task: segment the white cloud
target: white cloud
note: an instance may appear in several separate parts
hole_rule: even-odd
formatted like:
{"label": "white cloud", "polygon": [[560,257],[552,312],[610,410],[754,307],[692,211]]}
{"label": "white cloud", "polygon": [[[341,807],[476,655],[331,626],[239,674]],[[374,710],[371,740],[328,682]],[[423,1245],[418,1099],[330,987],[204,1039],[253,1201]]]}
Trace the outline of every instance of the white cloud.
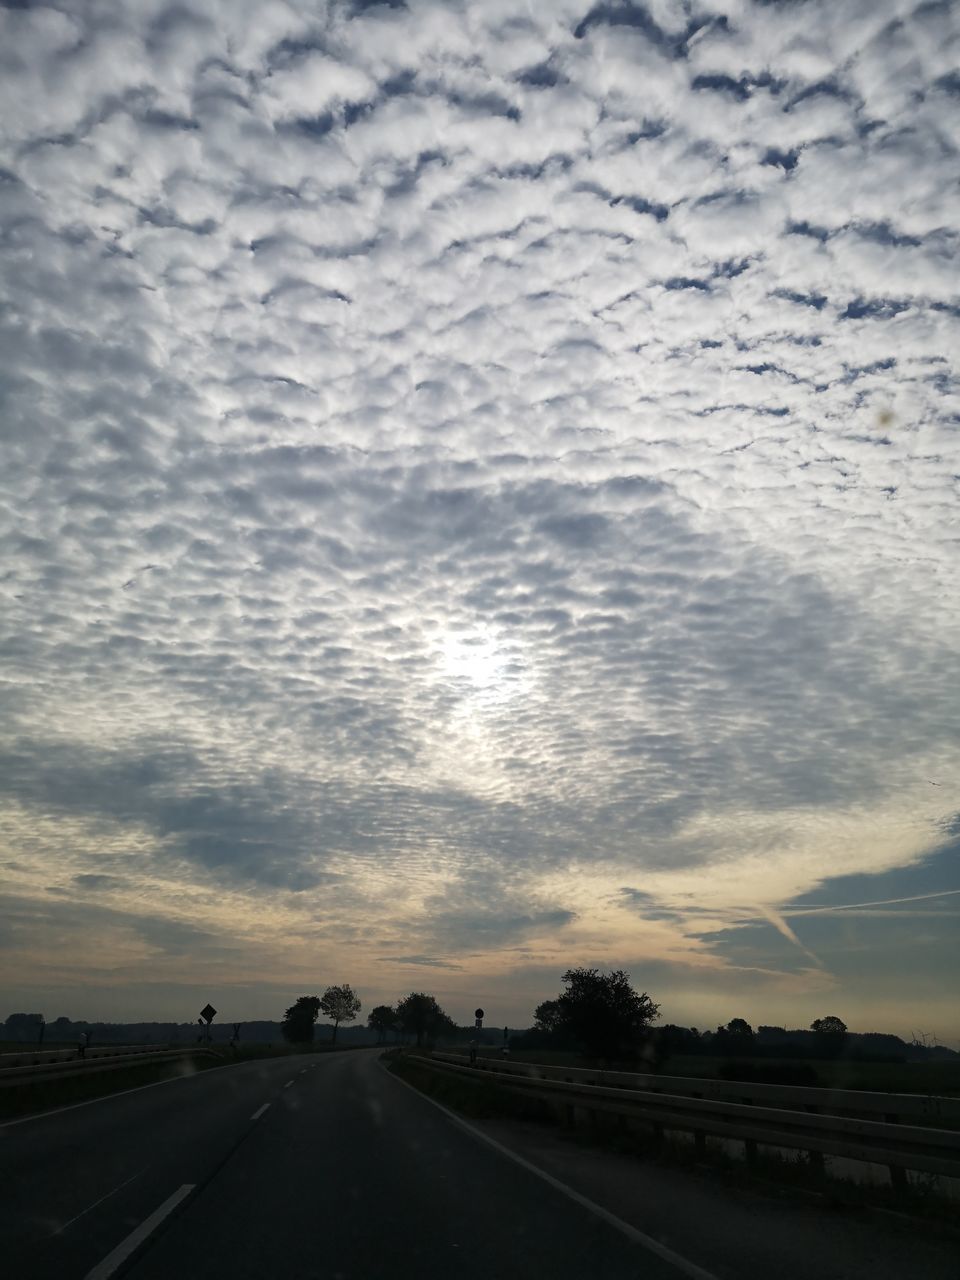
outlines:
{"label": "white cloud", "polygon": [[[612,884],[655,882],[661,899],[709,876],[715,929],[735,921],[747,884],[767,912],[838,871],[830,839],[842,832],[845,874],[909,864],[933,843],[934,798],[923,780],[956,763],[957,556],[950,526],[956,499],[957,206],[951,181],[956,25],[935,5],[702,6],[689,21],[671,4],[592,11],[588,5],[418,4],[407,9],[255,3],[157,4],[3,10],[0,375],[5,407],[3,626],[11,858],[30,846],[21,891],[100,874],[99,841],[135,839],[158,912],[176,921],[187,897],[215,930],[269,898],[278,936],[332,874],[331,928],[369,927],[379,950],[351,942],[361,972],[375,954],[438,959],[475,908],[475,946],[491,974],[528,932],[546,959],[611,938],[621,957],[652,955],[667,926],[601,905]],[[671,963],[720,964],[693,918],[680,917]],[[495,929],[481,897],[500,885],[510,909]],[[270,962],[296,973],[297,955],[276,941]],[[883,811],[897,838],[878,842],[873,814]],[[111,886],[132,914],[142,890]]]}

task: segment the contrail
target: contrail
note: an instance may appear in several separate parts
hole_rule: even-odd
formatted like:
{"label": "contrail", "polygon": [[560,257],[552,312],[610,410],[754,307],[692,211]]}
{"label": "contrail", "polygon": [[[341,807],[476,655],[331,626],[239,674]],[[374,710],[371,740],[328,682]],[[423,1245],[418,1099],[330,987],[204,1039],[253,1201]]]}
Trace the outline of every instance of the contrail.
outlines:
{"label": "contrail", "polygon": [[960,894],[960,889],[949,889],[929,893],[885,900],[880,900],[847,904],[827,904],[820,906],[786,907],[783,914],[793,916],[807,914],[821,914],[867,907],[899,904],[931,899],[946,896]]}
{"label": "contrail", "polygon": [[794,931],[779,913],[767,905],[757,904],[757,909],[777,930],[780,934],[790,941],[815,963],[818,968],[824,968],[822,961],[802,943]]}

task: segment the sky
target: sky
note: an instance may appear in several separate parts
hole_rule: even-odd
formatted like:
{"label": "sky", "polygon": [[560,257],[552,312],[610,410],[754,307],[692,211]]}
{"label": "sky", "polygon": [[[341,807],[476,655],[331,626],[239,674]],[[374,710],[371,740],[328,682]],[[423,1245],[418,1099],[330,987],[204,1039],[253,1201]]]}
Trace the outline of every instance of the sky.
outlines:
{"label": "sky", "polygon": [[950,983],[960,918],[960,448],[958,230],[960,17],[952,4],[865,0],[442,0],[72,0],[48,5],[0,0],[0,1013],[192,1020],[209,999],[226,1019],[277,1017],[295,997],[347,980],[369,1008],[426,989],[461,1023],[483,1004],[490,1023],[525,1026],[571,965],[625,968],[671,1023],[807,1025],[816,1016],[960,1046],[960,1018]]}

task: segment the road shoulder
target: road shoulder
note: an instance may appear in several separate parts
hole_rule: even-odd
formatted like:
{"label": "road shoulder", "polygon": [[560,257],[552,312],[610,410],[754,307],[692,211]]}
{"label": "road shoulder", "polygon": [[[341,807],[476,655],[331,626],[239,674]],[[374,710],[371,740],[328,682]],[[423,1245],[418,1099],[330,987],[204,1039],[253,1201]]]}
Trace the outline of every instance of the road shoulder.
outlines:
{"label": "road shoulder", "polygon": [[958,1242],[945,1235],[927,1234],[920,1223],[832,1205],[820,1198],[771,1188],[769,1194],[724,1180],[717,1171],[673,1167],[661,1162],[590,1145],[575,1134],[535,1121],[458,1115],[457,1110],[436,1102],[459,1121],[598,1206],[637,1231],[724,1280],[774,1272],[782,1280],[807,1280],[815,1273],[819,1280],[899,1280],[904,1275],[922,1275],[925,1280],[956,1280]]}

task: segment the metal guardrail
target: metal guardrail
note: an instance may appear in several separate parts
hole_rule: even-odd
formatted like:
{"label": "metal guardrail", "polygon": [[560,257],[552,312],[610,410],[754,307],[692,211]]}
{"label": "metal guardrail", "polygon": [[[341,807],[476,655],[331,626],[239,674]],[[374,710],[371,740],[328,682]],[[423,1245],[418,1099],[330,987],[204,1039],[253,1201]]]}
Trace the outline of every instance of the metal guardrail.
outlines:
{"label": "metal guardrail", "polygon": [[[960,1098],[917,1094],[882,1093],[874,1091],[846,1090],[812,1086],[777,1085],[761,1083],[581,1068],[555,1067],[506,1059],[480,1057],[477,1061],[477,1069],[538,1079],[601,1085],[688,1097],[780,1107],[817,1114],[846,1116],[881,1117],[889,1123],[898,1123],[906,1120],[942,1123],[960,1123]],[[467,1062],[467,1055],[434,1052],[433,1058],[462,1065]]]}
{"label": "metal guardrail", "polygon": [[522,1073],[523,1064],[496,1064],[496,1068],[464,1065],[452,1060],[454,1055],[413,1056],[421,1063],[436,1070],[474,1078],[488,1072],[497,1076],[499,1086],[544,1100],[572,1119],[577,1109],[643,1120],[657,1133],[670,1130],[692,1133],[699,1147],[710,1136],[744,1141],[748,1159],[755,1157],[758,1144],[808,1152],[818,1160],[827,1155],[886,1165],[895,1184],[902,1184],[907,1169],[960,1179],[960,1133],[941,1129],[810,1112],[802,1109],[778,1108],[751,1103],[654,1092],[650,1090],[553,1079]]}
{"label": "metal guardrail", "polygon": [[38,1065],[69,1060],[87,1060],[95,1058],[168,1051],[172,1046],[155,1044],[141,1045],[115,1045],[87,1046],[82,1059],[77,1047],[44,1050],[39,1047],[35,1049],[0,1054],[0,1075],[7,1069],[24,1065]]}
{"label": "metal guardrail", "polygon": [[78,1058],[75,1053],[69,1058],[51,1062],[23,1064],[0,1069],[0,1088],[28,1085],[80,1075],[94,1074],[139,1065],[145,1065],[199,1055],[222,1056],[214,1050],[204,1047],[184,1048],[169,1050],[159,1050],[154,1046],[147,1050],[139,1049],[134,1052],[103,1054],[93,1058]]}

